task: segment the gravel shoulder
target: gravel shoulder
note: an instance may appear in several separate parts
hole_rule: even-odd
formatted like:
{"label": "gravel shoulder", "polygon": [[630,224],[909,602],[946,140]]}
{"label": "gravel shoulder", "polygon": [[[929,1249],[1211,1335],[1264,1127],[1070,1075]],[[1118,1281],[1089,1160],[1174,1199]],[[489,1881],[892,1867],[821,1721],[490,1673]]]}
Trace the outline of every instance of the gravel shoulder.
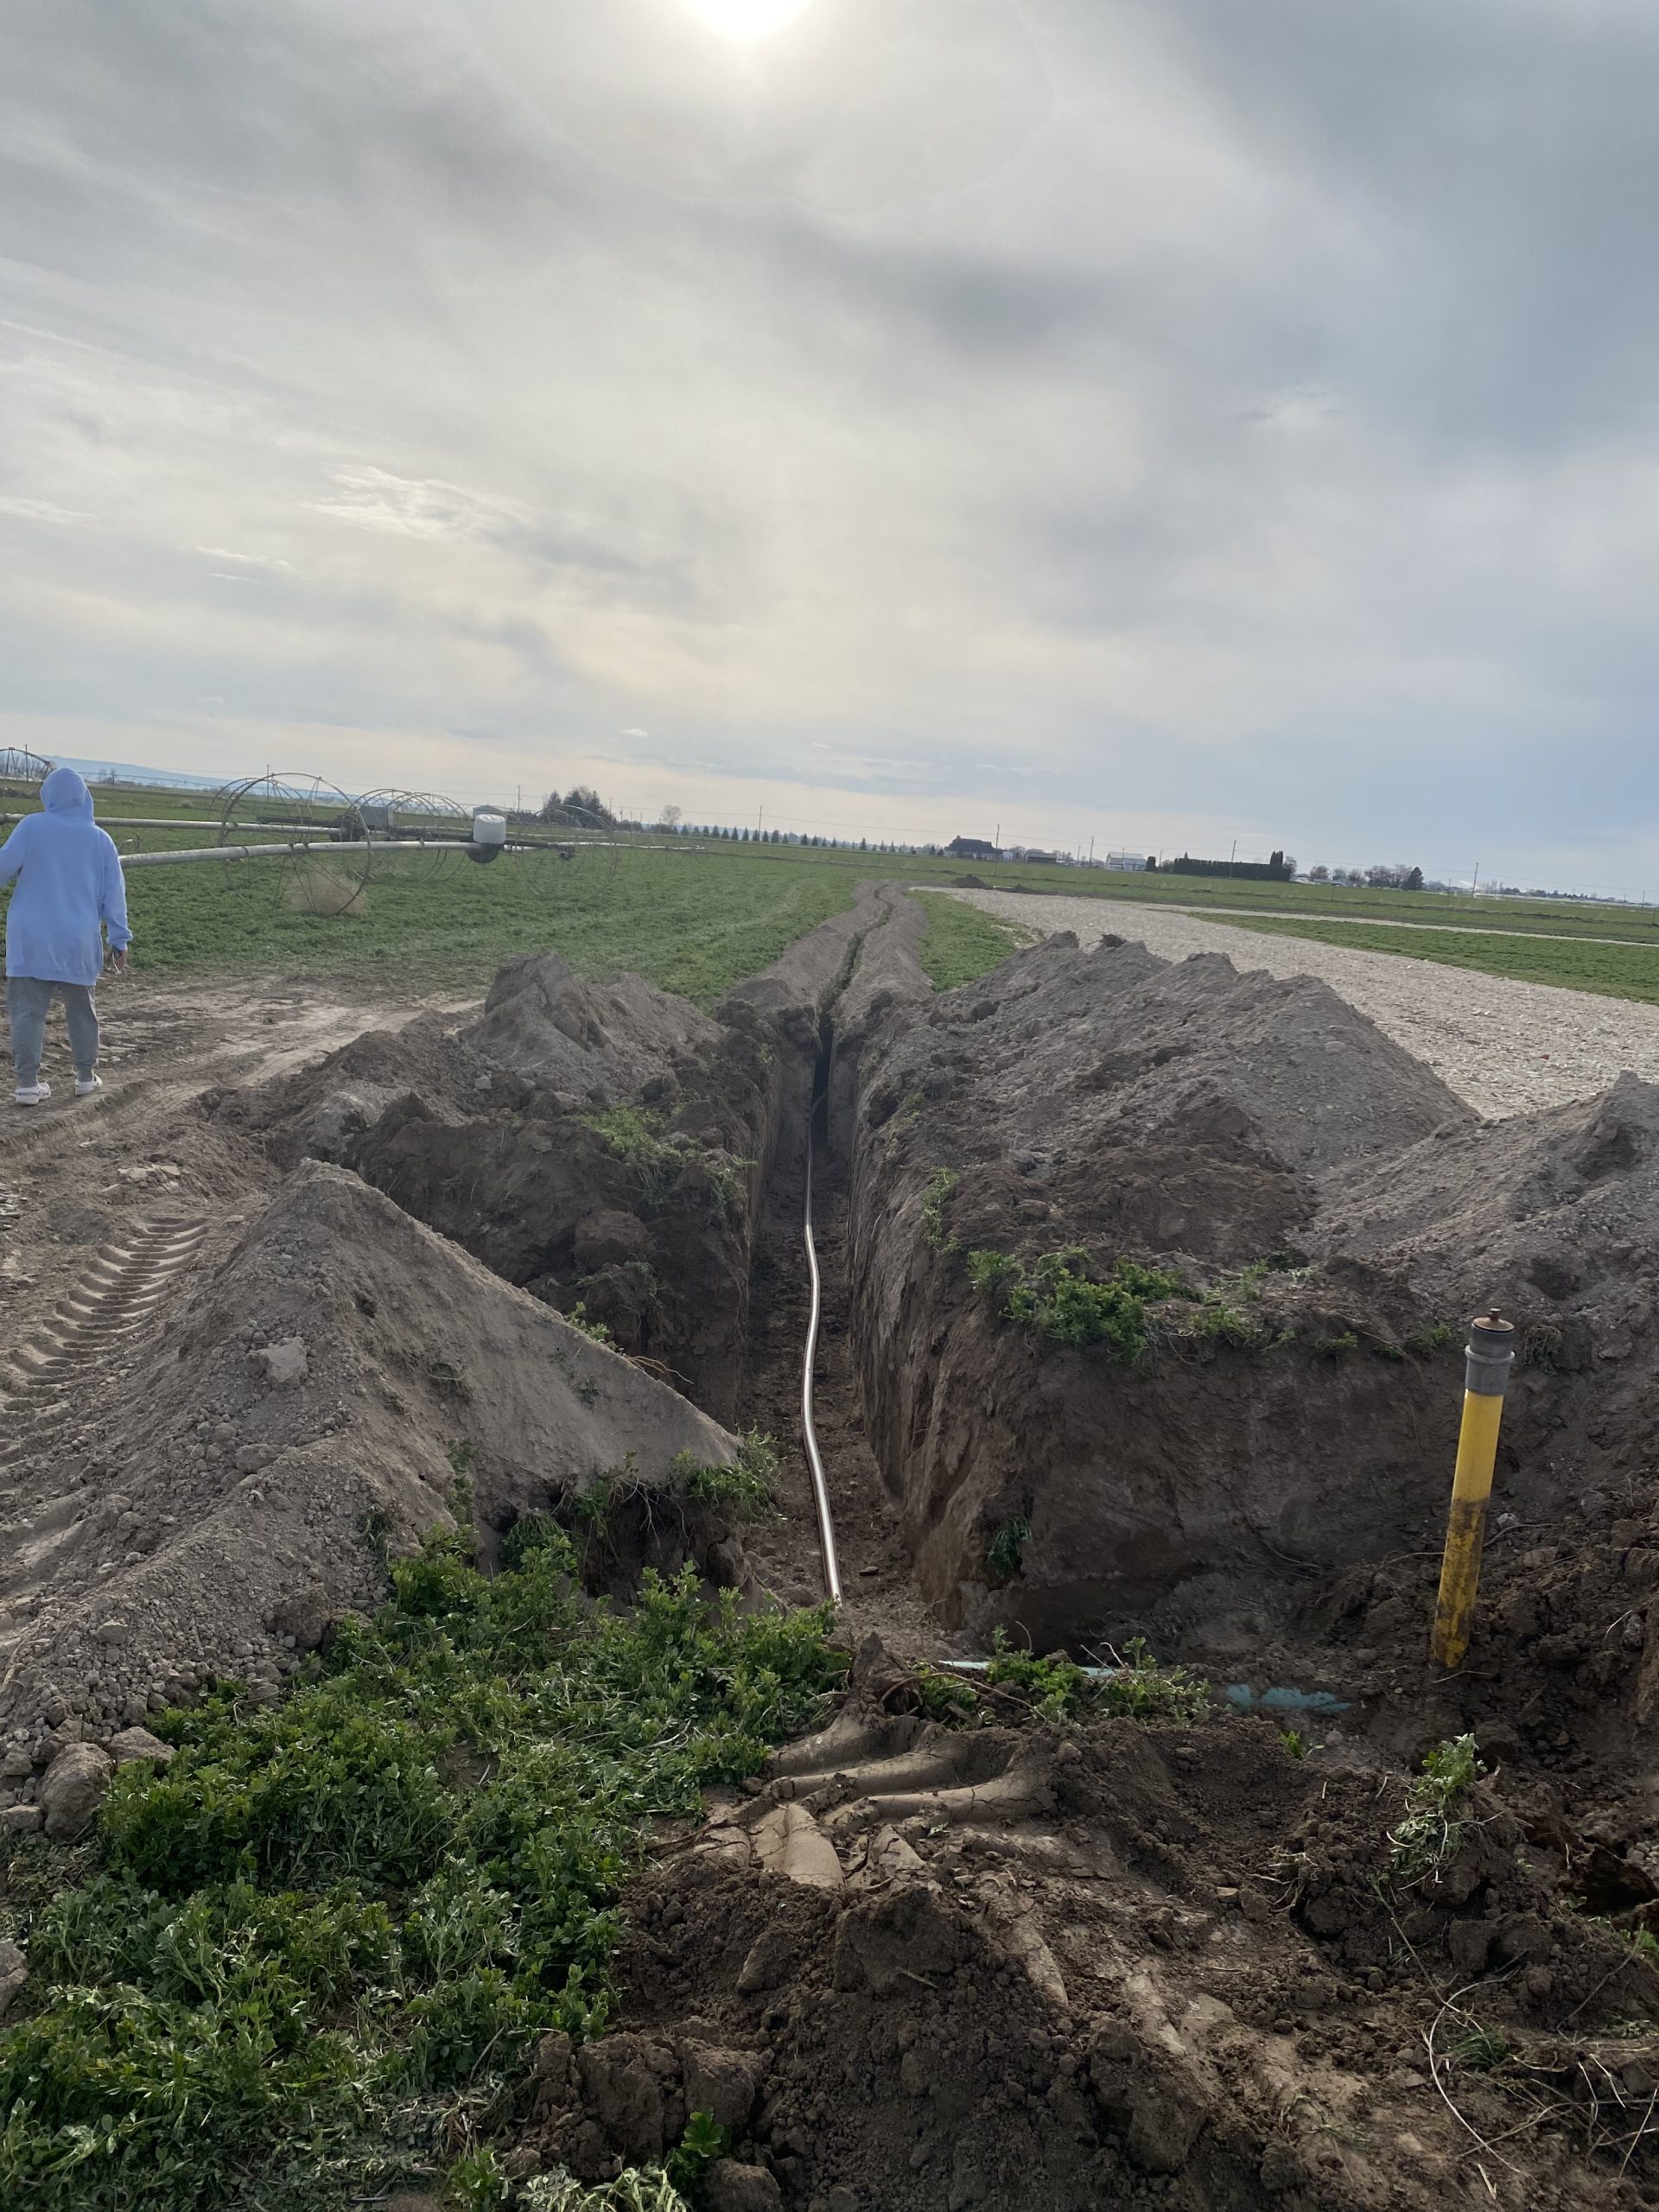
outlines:
{"label": "gravel shoulder", "polygon": [[1325,982],[1433,1070],[1481,1115],[1498,1120],[1593,1096],[1628,1071],[1659,1082],[1659,1008],[1563,988],[1471,973],[1411,957],[1292,939],[1205,921],[1179,910],[1084,898],[956,890],[950,895],[1044,935],[1070,930],[1087,949],[1109,933],[1142,943],[1159,957],[1179,960],[1198,953],[1222,952],[1241,969],[1262,969],[1276,976],[1311,975]]}

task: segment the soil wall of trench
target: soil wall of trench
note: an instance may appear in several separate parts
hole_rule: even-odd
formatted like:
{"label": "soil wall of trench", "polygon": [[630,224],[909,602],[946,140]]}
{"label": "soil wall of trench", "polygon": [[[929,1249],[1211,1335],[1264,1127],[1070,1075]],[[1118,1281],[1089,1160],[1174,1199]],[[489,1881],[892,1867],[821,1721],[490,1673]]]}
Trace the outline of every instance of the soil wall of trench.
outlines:
{"label": "soil wall of trench", "polygon": [[[1541,1519],[1599,1498],[1647,1463],[1652,1419],[1654,1227],[1659,1226],[1659,1092],[1631,1077],[1586,1104],[1491,1125],[1321,983],[1239,972],[1216,955],[1172,964],[1111,940],[1089,954],[1059,938],[925,1005],[916,994],[866,1020],[836,1140],[849,1160],[853,1325],[871,1444],[899,1507],[919,1586],[947,1623],[982,1630],[1005,1622],[1046,1648],[1142,1630],[1217,1658],[1253,1649],[1309,1578],[1439,1545],[1460,1414],[1465,1323],[1491,1304],[1515,1318],[1519,1354],[1499,1466],[1500,1504]],[[1141,1342],[1075,1341],[1067,1287],[1109,1284],[1126,1262],[1159,1268],[1181,1289],[1140,1308]],[[1045,1310],[1044,1266],[1065,1278]]]}
{"label": "soil wall of trench", "polygon": [[518,959],[501,969],[480,1017],[457,1027],[434,1017],[359,1038],[315,1067],[247,1092],[210,1095],[207,1111],[259,1137],[283,1167],[311,1157],[348,1167],[505,1279],[592,1328],[683,1391],[716,1420],[734,1421],[743,1399],[755,1240],[767,1186],[779,1170],[797,1168],[820,1069],[822,1025],[863,961],[896,929],[914,930],[918,911],[890,886],[868,884],[849,909],[797,941],[772,967],[735,988],[710,1015],[631,975],[582,978],[555,954]]}

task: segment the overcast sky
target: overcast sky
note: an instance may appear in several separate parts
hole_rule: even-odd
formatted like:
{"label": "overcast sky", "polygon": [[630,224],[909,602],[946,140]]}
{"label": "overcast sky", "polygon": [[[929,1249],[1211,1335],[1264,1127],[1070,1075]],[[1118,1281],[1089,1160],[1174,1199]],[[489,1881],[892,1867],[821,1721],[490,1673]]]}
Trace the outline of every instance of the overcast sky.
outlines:
{"label": "overcast sky", "polygon": [[632,807],[875,836],[992,833],[1069,844],[1296,853],[1304,863],[1416,860],[1433,873],[1659,892],[1659,6],[1632,0],[809,0],[768,37],[734,40],[708,20],[789,10],[784,0],[10,0],[0,17],[0,744],[232,776],[271,766],[480,798],[589,780]]}

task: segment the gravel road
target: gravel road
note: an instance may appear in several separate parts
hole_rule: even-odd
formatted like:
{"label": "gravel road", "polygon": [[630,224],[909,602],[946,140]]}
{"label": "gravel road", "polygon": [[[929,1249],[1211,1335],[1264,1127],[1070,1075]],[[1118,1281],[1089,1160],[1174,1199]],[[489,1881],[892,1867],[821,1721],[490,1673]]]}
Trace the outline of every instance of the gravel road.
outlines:
{"label": "gravel road", "polygon": [[1046,935],[1071,930],[1086,948],[1109,932],[1141,941],[1159,957],[1178,960],[1199,952],[1222,951],[1239,968],[1319,977],[1433,1070],[1480,1113],[1495,1120],[1594,1095],[1627,1071],[1659,1083],[1659,1007],[1465,971],[1395,954],[1362,950],[1239,930],[1160,907],[1089,898],[964,891],[951,893],[986,911]]}

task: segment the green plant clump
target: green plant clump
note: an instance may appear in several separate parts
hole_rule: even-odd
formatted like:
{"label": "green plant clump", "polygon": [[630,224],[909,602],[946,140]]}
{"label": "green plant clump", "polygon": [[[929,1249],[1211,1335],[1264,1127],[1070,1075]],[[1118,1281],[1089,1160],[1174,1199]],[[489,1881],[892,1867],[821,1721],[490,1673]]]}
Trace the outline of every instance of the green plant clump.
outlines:
{"label": "green plant clump", "polygon": [[613,1332],[606,1323],[589,1317],[585,1300],[577,1300],[561,1316],[567,1323],[594,1341],[604,1345],[612,1345],[614,1340]]}
{"label": "green plant clump", "polygon": [[643,1198],[650,1205],[664,1204],[686,1164],[686,1153],[661,1138],[662,1116],[652,1109],[626,1103],[576,1117],[601,1137],[611,1153],[626,1165],[639,1179]]}
{"label": "green plant clump", "polygon": [[1031,1521],[1023,1514],[1006,1519],[995,1530],[987,1548],[986,1562],[988,1569],[995,1580],[1005,1583],[1014,1579],[1020,1571],[1024,1549],[1033,1533]]}
{"label": "green plant clump", "polygon": [[957,1249],[957,1241],[946,1230],[944,1211],[961,1182],[958,1173],[943,1165],[936,1168],[925,1191],[921,1208],[925,1232],[931,1246],[940,1254],[949,1254]]}
{"label": "green plant clump", "polygon": [[1454,1816],[1460,1802],[1484,1771],[1477,1759],[1475,1737],[1467,1734],[1444,1741],[1425,1757],[1421,1776],[1409,1785],[1406,1814],[1389,1836],[1392,1853],[1389,1878],[1395,1886],[1409,1887],[1433,1875],[1459,1851],[1462,1838],[1462,1822]]}
{"label": "green plant clump", "polygon": [[950,1722],[976,1717],[980,1701],[975,1688],[960,1675],[931,1668],[925,1662],[918,1667],[915,1681],[923,1712],[931,1719]]}
{"label": "green plant clump", "polygon": [[979,1290],[1001,1297],[1002,1313],[1058,1344],[1074,1348],[1104,1341],[1115,1358],[1126,1363],[1138,1359],[1147,1345],[1147,1306],[1183,1294],[1184,1287],[1179,1275],[1121,1258],[1103,1281],[1082,1272],[1091,1263],[1084,1248],[1072,1245],[1042,1255],[1027,1266],[1005,1255],[981,1249],[968,1255],[969,1276]]}
{"label": "green plant clump", "polygon": [[707,1505],[731,1504],[756,1518],[775,1509],[779,1457],[772,1439],[755,1427],[742,1436],[734,1460],[719,1465],[700,1465],[689,1450],[680,1452],[671,1464],[674,1487],[688,1498]]}
{"label": "green plant clump", "polygon": [[1455,1346],[1459,1340],[1459,1332],[1451,1325],[1442,1322],[1418,1329],[1408,1333],[1402,1341],[1408,1350],[1423,1353],[1429,1353]]}
{"label": "green plant clump", "polygon": [[1043,1719],[1057,1721],[1118,1717],[1191,1726],[1206,1716],[1211,1703],[1208,1683],[1185,1667],[1162,1665],[1151,1656],[1144,1637],[1133,1638],[1126,1644],[1116,1668],[1109,1674],[1092,1675],[1062,1656],[1040,1656],[1011,1649],[1005,1630],[996,1630],[986,1680],[993,1686],[1011,1689],[1025,1699]]}
{"label": "green plant clump", "polygon": [[[378,2196],[428,2177],[477,2136],[550,2027],[588,2037],[604,2025],[615,1895],[661,1817],[696,1815],[703,1786],[753,1774],[773,1744],[813,1721],[839,1670],[821,1612],[740,1618],[734,1597],[708,1607],[690,1570],[673,1584],[646,1575],[636,1610],[625,1616],[581,1599],[569,1538],[543,1522],[493,1580],[478,1573],[461,1539],[441,1534],[391,1567],[393,1598],[373,1620],[346,1622],[319,1675],[277,1707],[242,1717],[229,1694],[157,1723],[177,1752],[164,1772],[131,1764],[118,1772],[102,1811],[94,1872],[26,1915],[34,2009],[0,2032],[0,2202],[59,2212],[312,2212]],[[475,2196],[490,2181],[485,2144],[474,2142]]]}
{"label": "green plant clump", "polygon": [[568,2177],[538,2177],[522,2185],[517,2204],[525,2212],[690,2212],[690,2207],[662,2169],[654,2167],[626,2171],[614,2181],[590,2189]]}

